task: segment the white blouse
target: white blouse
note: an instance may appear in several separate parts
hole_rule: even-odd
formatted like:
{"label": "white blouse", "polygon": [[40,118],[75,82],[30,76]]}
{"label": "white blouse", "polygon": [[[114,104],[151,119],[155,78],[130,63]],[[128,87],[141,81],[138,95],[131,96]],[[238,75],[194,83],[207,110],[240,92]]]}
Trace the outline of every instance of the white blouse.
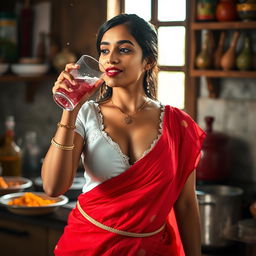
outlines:
{"label": "white blouse", "polygon": [[[88,101],[83,105],[78,114],[76,122],[76,132],[84,138],[85,142],[82,155],[82,160],[85,170],[84,174],[85,180],[85,184],[83,188],[83,192],[87,192],[89,191],[104,181],[120,174],[130,167],[129,161],[129,157],[123,154],[118,144],[112,140],[104,130],[103,116],[100,110],[99,104],[93,101]],[[145,156],[155,145],[161,136],[162,132],[162,127],[164,112],[164,106],[161,105],[161,112],[159,126],[159,133],[156,139],[152,143],[149,149],[144,152],[141,158]]]}

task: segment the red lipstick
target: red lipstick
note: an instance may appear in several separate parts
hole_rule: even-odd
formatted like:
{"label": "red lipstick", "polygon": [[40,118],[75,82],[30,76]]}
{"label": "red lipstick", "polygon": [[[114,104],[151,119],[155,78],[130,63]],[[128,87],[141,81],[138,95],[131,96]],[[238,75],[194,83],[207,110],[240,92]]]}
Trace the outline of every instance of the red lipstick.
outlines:
{"label": "red lipstick", "polygon": [[109,77],[113,77],[117,75],[123,71],[115,67],[110,67],[106,69],[106,73]]}

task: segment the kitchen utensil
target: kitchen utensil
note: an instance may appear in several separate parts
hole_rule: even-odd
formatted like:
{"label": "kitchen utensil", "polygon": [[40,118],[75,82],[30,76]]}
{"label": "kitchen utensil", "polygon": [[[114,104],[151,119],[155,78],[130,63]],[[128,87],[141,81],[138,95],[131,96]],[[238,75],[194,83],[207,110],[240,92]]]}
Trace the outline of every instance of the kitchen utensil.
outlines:
{"label": "kitchen utensil", "polygon": [[32,181],[29,179],[23,177],[13,176],[7,177],[9,176],[3,176],[4,179],[7,184],[9,183],[14,184],[7,187],[9,188],[0,188],[0,195],[3,195],[16,192],[23,191],[23,190],[31,187],[32,185]]}
{"label": "kitchen utensil", "polygon": [[1,197],[0,198],[0,205],[2,205],[6,207],[10,212],[21,215],[39,215],[48,214],[53,212],[59,207],[67,203],[68,202],[68,198],[66,196],[52,197],[47,196],[45,193],[39,192],[32,192],[32,193],[41,197],[44,199],[48,199],[52,200],[52,199],[56,200],[56,203],[51,204],[43,206],[26,206],[8,205],[8,202],[14,199],[24,195],[24,191],[20,193],[13,193],[5,195]]}
{"label": "kitchen utensil", "polygon": [[11,71],[15,74],[21,76],[36,76],[45,74],[48,70],[49,66],[46,64],[31,64],[23,63],[19,63],[17,64],[12,64],[11,67]]}
{"label": "kitchen utensil", "polygon": [[226,247],[232,244],[232,241],[225,239],[224,236],[225,232],[230,229],[232,225],[236,224],[241,218],[242,204],[242,200],[243,190],[238,187],[219,185],[202,185],[197,187],[196,192],[199,204],[201,223],[201,236],[202,246],[208,248],[217,248]]}
{"label": "kitchen utensil", "polygon": [[9,68],[9,64],[5,63],[0,63],[0,75],[2,75],[7,72],[8,68]]}

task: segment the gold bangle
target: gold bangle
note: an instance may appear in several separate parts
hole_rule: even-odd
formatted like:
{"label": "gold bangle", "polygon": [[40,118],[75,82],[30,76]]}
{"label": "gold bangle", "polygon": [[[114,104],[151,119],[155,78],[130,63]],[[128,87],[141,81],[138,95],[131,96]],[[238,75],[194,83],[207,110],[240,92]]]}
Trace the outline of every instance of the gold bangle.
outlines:
{"label": "gold bangle", "polygon": [[75,129],[76,128],[75,124],[74,126],[71,125],[61,124],[59,121],[57,125],[59,127],[70,129]]}
{"label": "gold bangle", "polygon": [[73,150],[74,149],[74,145],[70,146],[63,145],[58,143],[53,139],[55,138],[52,138],[51,143],[51,144],[60,149],[67,150]]}

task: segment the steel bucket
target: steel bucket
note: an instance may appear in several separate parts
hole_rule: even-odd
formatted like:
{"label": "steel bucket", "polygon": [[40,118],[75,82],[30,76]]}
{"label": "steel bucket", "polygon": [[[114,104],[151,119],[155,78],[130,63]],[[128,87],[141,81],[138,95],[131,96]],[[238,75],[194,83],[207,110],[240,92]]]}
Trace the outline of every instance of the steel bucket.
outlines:
{"label": "steel bucket", "polygon": [[225,239],[224,234],[229,230],[231,226],[235,224],[241,219],[242,209],[242,199],[243,191],[241,188],[229,186],[219,185],[202,185],[197,187],[196,192],[198,200],[200,212],[201,226],[201,241],[203,247],[212,248],[226,247],[232,244],[232,241]]}

